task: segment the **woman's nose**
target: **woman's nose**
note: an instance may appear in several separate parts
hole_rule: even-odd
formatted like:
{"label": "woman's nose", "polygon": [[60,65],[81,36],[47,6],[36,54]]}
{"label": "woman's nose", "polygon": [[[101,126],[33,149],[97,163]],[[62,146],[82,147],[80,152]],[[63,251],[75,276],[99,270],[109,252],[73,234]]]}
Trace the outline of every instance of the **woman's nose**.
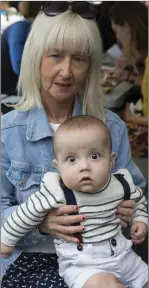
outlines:
{"label": "woman's nose", "polygon": [[72,77],[72,66],[71,59],[69,58],[64,58],[64,61],[60,64],[62,65],[61,68],[60,74],[64,79],[68,79]]}

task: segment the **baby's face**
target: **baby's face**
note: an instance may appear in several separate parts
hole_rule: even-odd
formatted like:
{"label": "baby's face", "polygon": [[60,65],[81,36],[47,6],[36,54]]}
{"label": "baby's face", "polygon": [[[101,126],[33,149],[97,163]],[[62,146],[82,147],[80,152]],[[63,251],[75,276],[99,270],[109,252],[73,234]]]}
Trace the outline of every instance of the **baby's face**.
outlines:
{"label": "baby's face", "polygon": [[57,167],[60,173],[62,178],[65,185],[72,190],[84,192],[93,193],[98,191],[106,184],[108,180],[111,167],[111,155],[108,147],[105,143],[104,139],[105,135],[105,131],[101,130],[100,132],[96,127],[94,128],[89,128],[85,130],[80,130],[73,132],[66,132],[60,133],[58,137],[57,154]]}

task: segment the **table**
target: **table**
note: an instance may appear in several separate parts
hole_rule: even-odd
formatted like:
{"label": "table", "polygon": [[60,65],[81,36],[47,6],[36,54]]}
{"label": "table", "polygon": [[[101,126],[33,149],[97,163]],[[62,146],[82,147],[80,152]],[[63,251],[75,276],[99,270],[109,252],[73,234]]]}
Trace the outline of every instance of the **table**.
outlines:
{"label": "table", "polygon": [[116,108],[117,109],[123,106],[128,96],[128,93],[130,90],[134,85],[129,83],[125,81],[122,82],[112,89],[109,93],[105,94],[106,100],[106,104],[107,108],[112,109]]}

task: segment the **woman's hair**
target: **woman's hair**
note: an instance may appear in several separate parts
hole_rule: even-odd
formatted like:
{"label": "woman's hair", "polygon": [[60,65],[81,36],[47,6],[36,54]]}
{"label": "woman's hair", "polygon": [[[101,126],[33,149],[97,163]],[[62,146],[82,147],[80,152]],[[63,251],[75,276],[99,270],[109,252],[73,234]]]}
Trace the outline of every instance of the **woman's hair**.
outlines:
{"label": "woman's hair", "polygon": [[19,95],[22,95],[22,99],[19,104],[15,106],[17,109],[25,111],[34,107],[40,107],[42,103],[40,92],[41,85],[40,72],[41,63],[43,56],[48,55],[49,50],[57,49],[60,51],[66,51],[70,53],[84,53],[89,55],[89,66],[87,75],[85,82],[84,95],[77,95],[82,98],[83,106],[83,114],[89,114],[98,117],[104,121],[104,112],[103,93],[100,84],[100,79],[102,55],[102,42],[100,36],[99,30],[94,20],[88,20],[83,18],[77,14],[68,10],[68,11],[53,17],[49,17],[41,13],[37,16],[32,25],[32,27],[25,45],[22,59],[20,75],[18,85],[18,91]]}
{"label": "woman's hair", "polygon": [[119,1],[114,4],[114,5],[110,12],[111,18],[117,26],[118,25],[122,26],[126,23],[127,23],[130,29],[131,37],[130,50],[130,54],[135,54],[134,47],[138,53],[141,57],[145,59],[148,53],[148,10],[146,6],[142,3],[139,2],[141,1]]}

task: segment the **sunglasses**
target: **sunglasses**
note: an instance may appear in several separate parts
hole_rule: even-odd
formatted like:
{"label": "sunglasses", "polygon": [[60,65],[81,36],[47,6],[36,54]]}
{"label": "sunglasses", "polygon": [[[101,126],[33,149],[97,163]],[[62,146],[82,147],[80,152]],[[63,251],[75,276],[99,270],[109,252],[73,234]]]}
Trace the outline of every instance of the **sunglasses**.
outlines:
{"label": "sunglasses", "polygon": [[88,19],[92,19],[96,18],[96,13],[95,5],[93,4],[91,4],[85,1],[75,1],[71,2],[65,1],[48,1],[44,3],[44,4],[41,8],[41,12],[43,12],[48,16],[55,16],[69,10],[80,15],[83,18]]}

